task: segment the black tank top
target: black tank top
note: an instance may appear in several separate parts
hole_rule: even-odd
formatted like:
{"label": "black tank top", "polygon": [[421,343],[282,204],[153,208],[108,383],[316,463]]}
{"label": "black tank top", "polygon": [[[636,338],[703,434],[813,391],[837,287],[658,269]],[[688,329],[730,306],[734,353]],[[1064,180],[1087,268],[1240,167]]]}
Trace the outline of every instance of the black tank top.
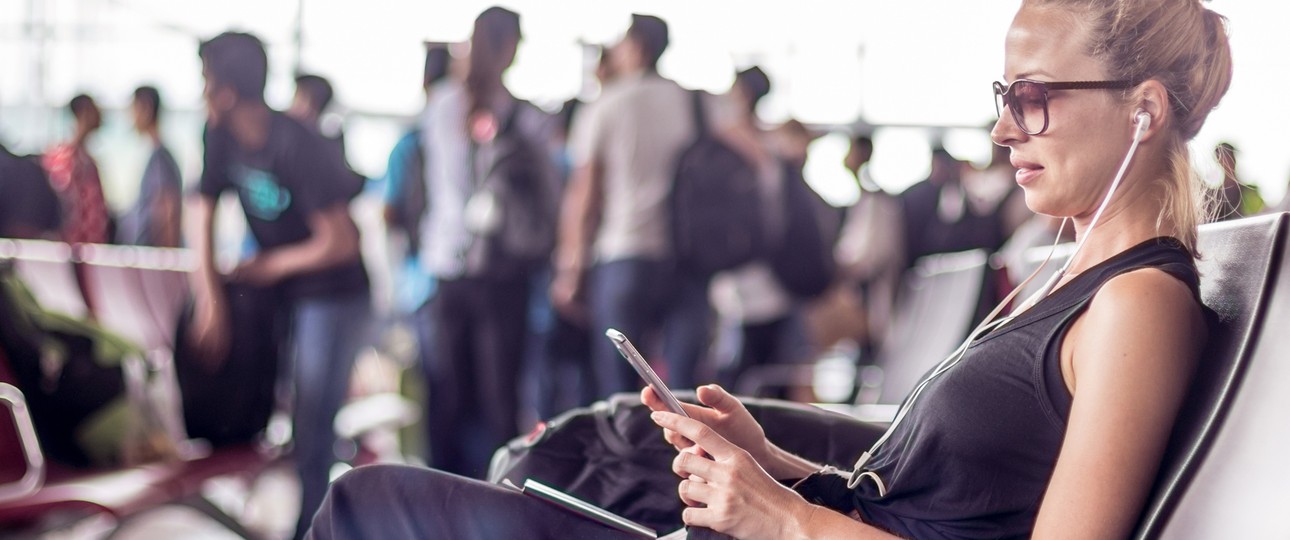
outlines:
{"label": "black tank top", "polygon": [[853,494],[857,506],[866,522],[907,538],[1029,538],[1061,446],[1072,401],[1060,370],[1060,346],[1065,333],[1104,283],[1119,274],[1142,268],[1157,268],[1186,283],[1199,303],[1198,276],[1192,255],[1175,239],[1162,237],[1143,242],[1081,273],[1007,325],[973,342],[961,362],[930,383],[885,445],[879,448],[866,467],[881,476],[890,492],[881,499],[873,482],[865,479]]}

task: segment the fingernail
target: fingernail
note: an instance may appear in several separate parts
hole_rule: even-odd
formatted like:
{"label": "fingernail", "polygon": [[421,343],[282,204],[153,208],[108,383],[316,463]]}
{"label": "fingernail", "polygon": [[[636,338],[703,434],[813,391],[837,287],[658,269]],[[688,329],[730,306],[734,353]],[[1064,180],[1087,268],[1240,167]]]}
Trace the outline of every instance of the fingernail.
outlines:
{"label": "fingernail", "polygon": [[657,421],[663,418],[662,412],[656,411],[650,414],[651,419]]}

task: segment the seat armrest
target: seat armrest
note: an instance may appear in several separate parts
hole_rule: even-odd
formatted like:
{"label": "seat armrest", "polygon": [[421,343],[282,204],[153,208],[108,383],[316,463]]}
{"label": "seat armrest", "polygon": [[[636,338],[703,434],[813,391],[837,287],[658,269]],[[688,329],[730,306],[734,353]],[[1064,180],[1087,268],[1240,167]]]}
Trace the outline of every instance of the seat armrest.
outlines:
{"label": "seat armrest", "polygon": [[40,448],[25,397],[19,389],[9,384],[0,382],[0,402],[4,402],[11,415],[18,435],[17,439],[22,448],[22,452],[27,466],[23,476],[16,482],[0,486],[0,502],[12,500],[27,496],[41,487],[45,477],[45,460]]}

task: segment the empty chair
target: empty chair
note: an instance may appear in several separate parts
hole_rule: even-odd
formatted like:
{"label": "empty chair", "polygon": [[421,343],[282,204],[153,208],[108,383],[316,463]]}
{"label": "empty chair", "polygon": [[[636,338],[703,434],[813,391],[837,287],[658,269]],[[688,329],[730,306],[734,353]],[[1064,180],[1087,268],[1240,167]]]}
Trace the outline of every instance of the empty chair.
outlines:
{"label": "empty chair", "polygon": [[134,341],[146,350],[171,352],[174,348],[175,326],[185,305],[188,292],[187,273],[181,264],[176,264],[174,250],[151,248],[104,246],[84,246],[81,255],[90,303],[95,309],[98,322],[106,328]]}
{"label": "empty chair", "polygon": [[[991,301],[988,294],[983,296],[990,273],[987,254],[982,249],[957,253],[924,256],[907,275],[902,285],[889,329],[872,363],[882,370],[881,389],[873,403],[899,404],[928,371],[952,352],[968,334],[977,320],[982,303]],[[861,401],[870,401],[873,397],[860,394]]]}

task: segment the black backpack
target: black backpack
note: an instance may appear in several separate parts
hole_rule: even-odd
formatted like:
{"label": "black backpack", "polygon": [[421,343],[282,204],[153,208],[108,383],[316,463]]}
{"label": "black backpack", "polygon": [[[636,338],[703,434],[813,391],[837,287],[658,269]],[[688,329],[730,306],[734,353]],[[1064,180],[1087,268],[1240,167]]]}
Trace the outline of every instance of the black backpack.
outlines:
{"label": "black backpack", "polygon": [[763,252],[765,238],[758,178],[754,166],[739,153],[712,133],[706,124],[701,93],[693,92],[692,98],[696,137],[679,157],[669,200],[672,245],[675,261],[682,270],[692,274],[707,277],[724,270],[732,269],[754,260]]}
{"label": "black backpack", "polygon": [[229,310],[230,338],[228,354],[215,369],[201,362],[189,341],[195,306],[190,298],[176,326],[174,360],[187,434],[193,439],[205,439],[215,448],[254,441],[266,427],[275,407],[275,386],[281,361],[279,348],[286,333],[285,314],[280,308],[284,303],[280,287],[258,287],[235,282],[223,284],[222,291]]}
{"label": "black backpack", "polygon": [[476,237],[467,257],[468,265],[474,265],[476,276],[499,278],[525,277],[548,262],[555,245],[561,192],[560,182],[549,156],[538,142],[520,132],[517,122],[521,108],[528,106],[525,102],[517,101],[499,127],[497,135],[487,143],[470,142],[474,196],[488,191],[493,198],[500,222],[494,231]]}
{"label": "black backpack", "polygon": [[807,185],[799,167],[785,162],[784,169],[782,199],[784,214],[780,238],[767,251],[767,260],[780,285],[787,291],[797,297],[808,298],[818,296],[827,290],[832,283],[836,272],[834,249],[840,233],[840,214],[831,207],[811,188]]}

